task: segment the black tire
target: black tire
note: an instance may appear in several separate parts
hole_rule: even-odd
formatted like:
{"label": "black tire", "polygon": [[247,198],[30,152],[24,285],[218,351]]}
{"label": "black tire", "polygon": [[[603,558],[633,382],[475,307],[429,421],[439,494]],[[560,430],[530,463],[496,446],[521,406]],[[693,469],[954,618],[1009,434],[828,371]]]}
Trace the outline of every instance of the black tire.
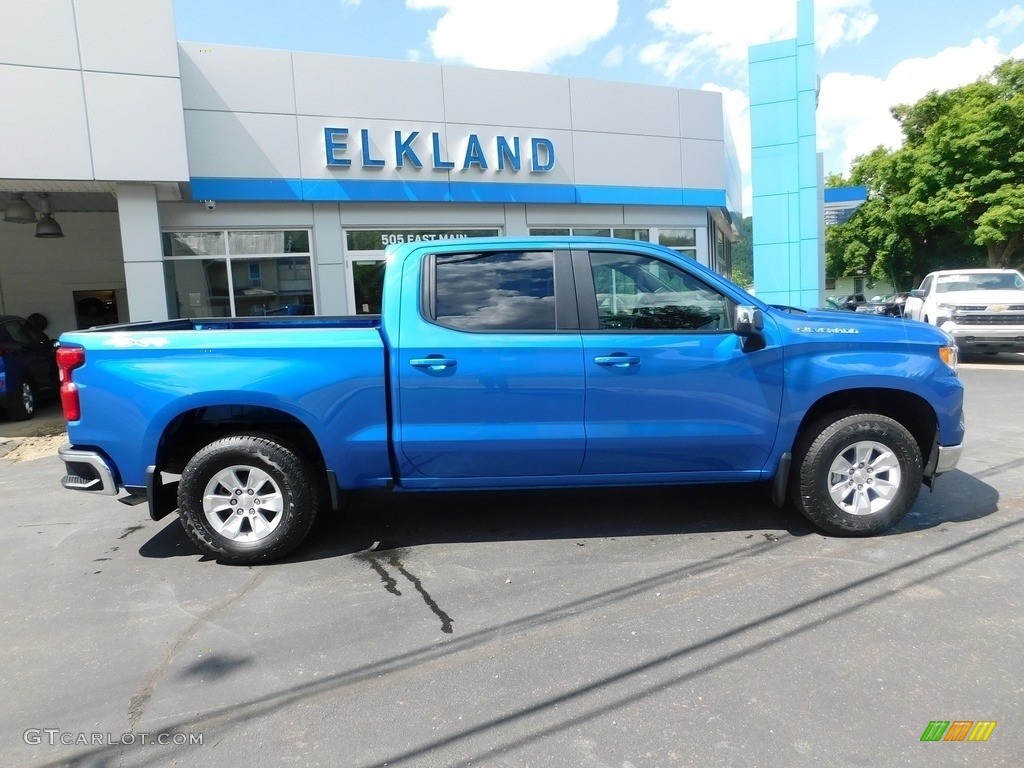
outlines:
{"label": "black tire", "polygon": [[891,418],[873,413],[847,413],[832,414],[810,425],[801,436],[795,451],[791,487],[793,501],[803,515],[826,532],[847,536],[861,536],[876,533],[894,524],[904,516],[916,500],[922,481],[922,457],[918,444],[906,428]]}
{"label": "black tire", "polygon": [[310,464],[293,449],[271,437],[250,434],[229,436],[210,443],[193,456],[182,473],[178,489],[179,518],[186,532],[202,551],[224,563],[241,564],[263,563],[283,557],[299,546],[314,522],[319,506],[319,490]]}
{"label": "black tire", "polygon": [[36,407],[36,395],[35,388],[29,380],[24,379],[17,388],[9,393],[8,405],[6,410],[10,420],[19,421],[31,419],[35,413]]}

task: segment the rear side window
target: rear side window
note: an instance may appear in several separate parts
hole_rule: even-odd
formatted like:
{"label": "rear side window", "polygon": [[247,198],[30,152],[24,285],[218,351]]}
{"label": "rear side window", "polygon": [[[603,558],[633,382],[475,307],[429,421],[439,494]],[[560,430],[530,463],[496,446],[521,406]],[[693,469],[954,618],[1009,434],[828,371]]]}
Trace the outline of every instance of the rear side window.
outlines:
{"label": "rear side window", "polygon": [[553,253],[540,251],[508,252],[436,255],[434,262],[434,292],[433,317],[440,324],[464,330],[485,331],[546,331],[556,329],[556,318]]}

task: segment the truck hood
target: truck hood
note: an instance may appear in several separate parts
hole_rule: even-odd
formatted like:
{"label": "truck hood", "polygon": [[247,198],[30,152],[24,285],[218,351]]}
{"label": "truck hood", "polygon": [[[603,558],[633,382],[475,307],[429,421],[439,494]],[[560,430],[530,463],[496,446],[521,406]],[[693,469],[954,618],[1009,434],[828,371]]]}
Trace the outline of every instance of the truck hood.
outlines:
{"label": "truck hood", "polygon": [[950,337],[943,331],[929,324],[902,318],[843,311],[823,310],[782,310],[772,307],[772,316],[786,329],[802,338],[822,340],[829,337],[850,342],[874,342],[898,340],[935,343],[940,345],[952,343]]}
{"label": "truck hood", "polygon": [[1013,289],[990,290],[960,291],[937,294],[935,298],[936,304],[947,304],[960,306],[964,305],[983,306],[988,307],[994,305],[1024,305],[1024,291]]}

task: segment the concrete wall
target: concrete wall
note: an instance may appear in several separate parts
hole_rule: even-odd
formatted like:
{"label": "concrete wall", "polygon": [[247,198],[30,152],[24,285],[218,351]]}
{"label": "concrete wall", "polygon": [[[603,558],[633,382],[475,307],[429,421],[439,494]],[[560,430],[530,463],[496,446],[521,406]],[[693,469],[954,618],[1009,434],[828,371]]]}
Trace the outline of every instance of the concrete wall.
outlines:
{"label": "concrete wall", "polygon": [[0,145],[9,151],[0,154],[0,179],[22,179],[183,181],[188,179],[178,65],[171,0],[35,0],[0,3],[0,101],[4,113],[0,121]]}
{"label": "concrete wall", "polygon": [[[183,42],[178,46],[193,199],[244,200],[503,202],[517,203],[726,206],[726,200],[739,200],[738,177],[731,169],[721,93],[533,74]],[[521,169],[498,169],[497,136],[521,139],[523,161]],[[555,166],[546,171],[532,170],[529,161],[529,142],[536,137],[550,141],[555,150]],[[346,129],[340,157],[348,166],[327,164],[326,128]],[[418,131],[413,147],[422,167],[406,159],[399,164],[394,132],[406,137]],[[462,167],[472,135],[479,139],[487,166]],[[437,167],[451,161],[455,168]],[[363,157],[383,163],[373,166]]]}

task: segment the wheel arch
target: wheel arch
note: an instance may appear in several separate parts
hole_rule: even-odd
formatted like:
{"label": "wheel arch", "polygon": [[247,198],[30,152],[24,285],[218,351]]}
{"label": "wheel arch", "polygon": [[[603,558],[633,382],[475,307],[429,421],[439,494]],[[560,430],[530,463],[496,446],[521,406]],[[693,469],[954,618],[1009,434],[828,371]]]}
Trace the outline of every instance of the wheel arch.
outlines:
{"label": "wheel arch", "polygon": [[227,404],[197,407],[180,413],[167,424],[159,439],[156,455],[156,466],[160,471],[177,472],[203,447],[216,440],[230,435],[244,433],[272,436],[290,445],[308,461],[321,476],[326,468],[325,460],[318,442],[310,428],[293,414],[273,407],[241,404]]}
{"label": "wheel arch", "polygon": [[803,416],[796,433],[797,440],[803,435],[807,427],[827,415],[834,413],[870,412],[886,416],[900,423],[911,433],[920,449],[923,460],[927,461],[933,447],[938,428],[937,417],[933,408],[923,397],[908,391],[883,388],[859,388],[837,391],[823,396],[811,406]]}

